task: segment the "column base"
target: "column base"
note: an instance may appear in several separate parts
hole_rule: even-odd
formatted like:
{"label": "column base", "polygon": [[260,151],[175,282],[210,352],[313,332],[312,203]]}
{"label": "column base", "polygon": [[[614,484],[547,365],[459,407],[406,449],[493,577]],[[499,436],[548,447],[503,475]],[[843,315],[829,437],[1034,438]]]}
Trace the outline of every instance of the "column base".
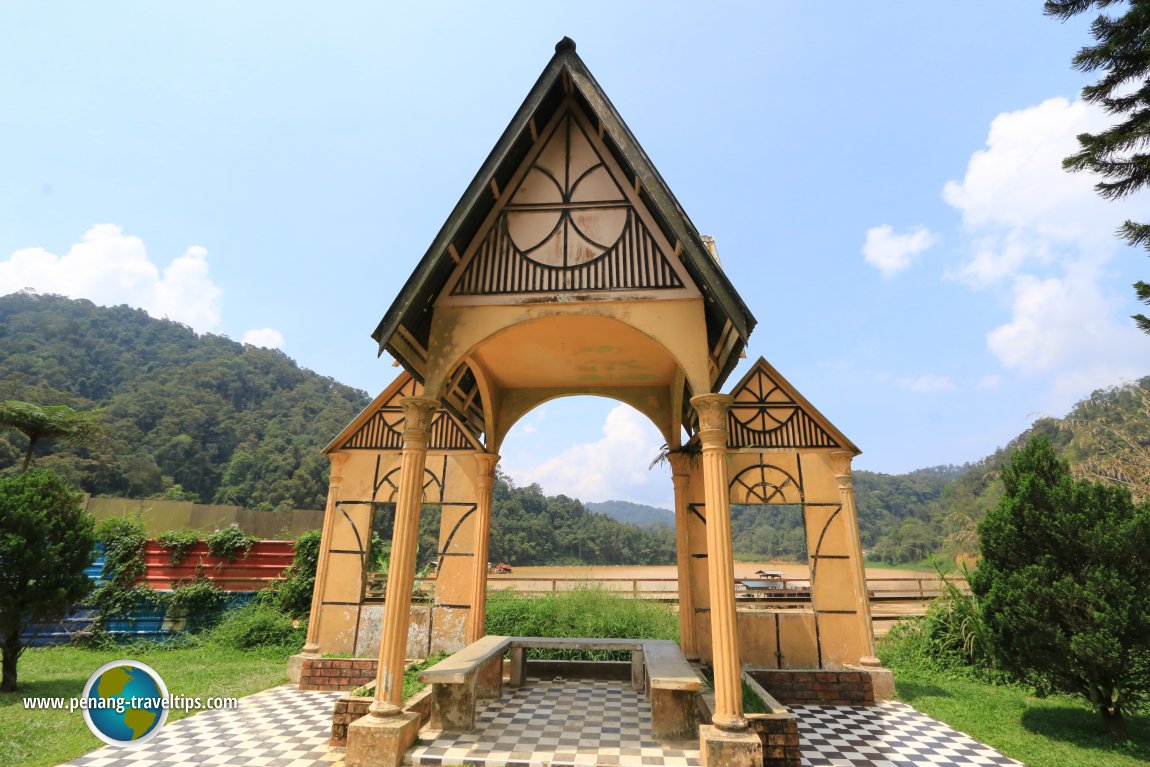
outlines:
{"label": "column base", "polygon": [[402,712],[397,715],[388,717],[380,717],[369,714],[352,723],[348,728],[346,755],[343,762],[347,767],[399,767],[407,750],[412,746],[417,738],[420,726],[419,714],[408,712]]}
{"label": "column base", "polygon": [[289,678],[289,682],[293,684],[299,684],[302,676],[302,669],[304,661],[308,659],[315,659],[323,656],[318,653],[302,652],[289,657],[287,667],[287,673]]}
{"label": "column base", "polygon": [[750,729],[739,731],[724,731],[712,725],[700,725],[699,730],[701,761],[702,767],[762,767],[764,758],[762,743],[759,737]]}
{"label": "column base", "polygon": [[857,668],[867,673],[870,677],[875,702],[895,699],[895,684],[892,671],[882,666],[880,661],[876,658],[862,658]]}

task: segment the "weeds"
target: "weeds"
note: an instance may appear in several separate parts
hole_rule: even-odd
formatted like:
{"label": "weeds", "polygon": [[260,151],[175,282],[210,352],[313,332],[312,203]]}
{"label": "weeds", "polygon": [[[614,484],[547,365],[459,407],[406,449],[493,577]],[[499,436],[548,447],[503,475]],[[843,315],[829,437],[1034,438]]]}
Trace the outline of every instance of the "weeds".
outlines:
{"label": "weeds", "polygon": [[[996,682],[1009,681],[996,666],[989,641],[988,629],[982,618],[979,600],[975,595],[964,591],[953,582],[941,577],[942,593],[932,603],[922,619],[899,621],[880,642],[880,654],[887,665],[929,671],[939,671]],[[964,565],[961,573],[968,578],[969,573]]]}
{"label": "weeds", "polygon": [[[670,607],[656,602],[633,598],[592,585],[585,585],[570,591],[538,596],[528,596],[508,591],[488,595],[486,633],[496,635],[559,637],[658,639],[679,640],[678,616]],[[626,660],[630,654],[620,652],[534,649],[529,652],[532,658],[563,660]]]}

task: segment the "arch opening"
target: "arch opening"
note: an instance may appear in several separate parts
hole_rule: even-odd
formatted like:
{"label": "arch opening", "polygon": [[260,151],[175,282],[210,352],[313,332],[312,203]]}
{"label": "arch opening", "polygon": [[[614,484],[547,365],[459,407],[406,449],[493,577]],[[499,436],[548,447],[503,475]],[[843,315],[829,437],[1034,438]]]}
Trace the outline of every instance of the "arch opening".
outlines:
{"label": "arch opening", "polygon": [[680,446],[685,425],[684,402],[689,398],[688,369],[670,345],[644,329],[617,318],[595,314],[562,313],[524,318],[501,324],[489,331],[469,325],[453,332],[452,343],[461,351],[440,369],[449,374],[429,376],[428,391],[443,392],[445,402],[452,402],[451,392],[460,370],[467,369],[476,381],[473,403],[481,401],[482,412],[466,416],[478,422],[471,426],[473,433],[484,432],[487,451],[498,452],[512,426],[538,405],[560,397],[583,395],[603,396],[629,404],[652,420],[668,445]]}
{"label": "arch opening", "polygon": [[674,502],[669,468],[659,458],[666,445],[663,433],[655,419],[625,399],[604,395],[554,394],[521,415],[511,424],[501,450],[500,468],[519,485],[539,484],[548,495],[564,494],[588,503],[616,500],[639,503],[666,509],[670,521]]}

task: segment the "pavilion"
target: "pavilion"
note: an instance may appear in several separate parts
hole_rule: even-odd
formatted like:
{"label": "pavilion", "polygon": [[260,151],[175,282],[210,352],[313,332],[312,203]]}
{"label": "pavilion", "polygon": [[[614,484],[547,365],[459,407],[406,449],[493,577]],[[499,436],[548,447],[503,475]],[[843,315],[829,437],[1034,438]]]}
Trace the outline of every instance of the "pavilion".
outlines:
{"label": "pavilion", "polygon": [[[741,664],[750,663],[774,669],[866,669],[884,686],[874,645],[851,480],[851,461],[860,451],[763,358],[724,394],[726,381],[744,353],[756,320],[722,270],[713,239],[700,234],[566,37],[372,335],[404,370],[326,449],[331,461],[330,491],[305,656],[378,656],[376,702],[349,731],[347,764],[392,764],[414,736],[402,706],[404,658],[458,650],[483,638],[492,491],[501,443],[517,420],[553,398],[590,394],[625,402],[649,418],[666,439],[674,484],[682,654],[713,667],[715,701],[711,723],[699,727],[704,758],[722,764],[723,744],[747,739],[741,696]],[[730,521],[730,504],[795,505],[803,510],[812,586],[810,609],[736,612]],[[411,605],[420,514],[433,505],[440,515],[439,570],[432,606]],[[371,532],[380,514],[395,515],[386,597],[382,603],[364,599]]]}

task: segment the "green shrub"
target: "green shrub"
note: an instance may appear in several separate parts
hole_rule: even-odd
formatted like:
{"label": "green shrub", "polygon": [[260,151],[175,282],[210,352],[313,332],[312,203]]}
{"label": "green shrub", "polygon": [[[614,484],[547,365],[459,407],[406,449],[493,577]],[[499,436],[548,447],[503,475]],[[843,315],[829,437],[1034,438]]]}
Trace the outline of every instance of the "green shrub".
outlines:
{"label": "green shrub", "polygon": [[193,530],[177,530],[163,533],[157,539],[158,543],[169,550],[169,566],[179,566],[186,558],[188,553],[201,539],[201,532]]}
{"label": "green shrub", "polygon": [[209,641],[235,649],[247,649],[263,647],[301,647],[305,637],[302,629],[295,627],[289,617],[265,605],[254,603],[229,612],[223,619],[211,632]]}
{"label": "green shrub", "polygon": [[879,643],[879,652],[885,664],[892,667],[954,674],[976,678],[991,682],[1006,682],[1008,677],[998,668],[991,651],[987,627],[983,619],[978,598],[959,589],[954,583],[943,580],[943,592],[931,604],[922,618],[899,621]]}
{"label": "green shrub", "polygon": [[369,553],[368,571],[386,574],[389,568],[391,541],[383,539],[374,529],[371,534]]}
{"label": "green shrub", "polygon": [[179,582],[165,600],[169,617],[183,615],[187,620],[187,625],[190,630],[215,623],[218,618],[227,598],[226,592],[204,577],[198,577],[194,579]]}
{"label": "green shrub", "polygon": [[216,530],[205,537],[207,547],[212,555],[232,561],[242,556],[246,556],[258,539],[245,533],[238,524],[234,522],[227,526]]}
{"label": "green shrub", "polygon": [[79,495],[52,471],[34,469],[12,476],[0,477],[0,592],[0,642],[3,656],[0,689],[7,692],[17,690],[17,661],[24,648],[21,634],[32,623],[60,619],[73,603],[87,595],[90,584],[83,570],[90,564],[93,541],[93,520],[82,507]]}
{"label": "green shrub", "polygon": [[284,613],[294,618],[306,618],[310,612],[320,548],[321,530],[312,530],[302,534],[295,540],[293,563],[283,571],[282,580],[275,582],[259,593],[257,598],[260,603]]}
{"label": "green shrub", "polygon": [[104,563],[101,577],[103,582],[94,591],[90,600],[97,613],[97,627],[102,626],[108,620],[125,614],[139,603],[141,599],[151,598],[150,591],[146,586],[136,587],[136,582],[145,573],[144,547],[146,539],[145,527],[137,520],[122,518],[108,518],[99,523],[95,531],[96,540],[104,545]]}

